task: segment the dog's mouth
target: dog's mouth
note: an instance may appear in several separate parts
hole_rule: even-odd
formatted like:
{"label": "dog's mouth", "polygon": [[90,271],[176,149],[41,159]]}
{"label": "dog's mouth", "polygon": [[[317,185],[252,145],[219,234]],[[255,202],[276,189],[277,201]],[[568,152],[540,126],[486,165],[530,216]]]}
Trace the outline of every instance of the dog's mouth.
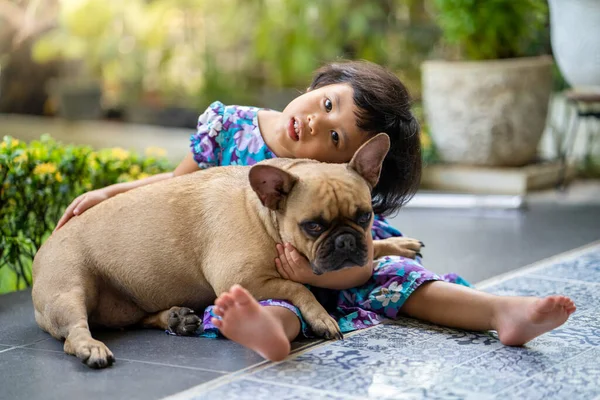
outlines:
{"label": "dog's mouth", "polygon": [[363,256],[356,254],[355,256],[347,258],[341,260],[337,260],[333,265],[329,260],[319,260],[311,261],[310,264],[312,270],[315,275],[321,275],[327,272],[337,271],[342,269],[359,266],[363,266],[367,263],[367,258],[366,254]]}

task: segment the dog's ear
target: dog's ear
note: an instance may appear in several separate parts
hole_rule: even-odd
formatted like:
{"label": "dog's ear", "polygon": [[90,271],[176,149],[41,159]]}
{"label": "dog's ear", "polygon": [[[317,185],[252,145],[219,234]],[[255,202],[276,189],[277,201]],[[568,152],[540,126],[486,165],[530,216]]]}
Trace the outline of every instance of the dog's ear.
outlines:
{"label": "dog's ear", "polygon": [[383,133],[379,133],[365,143],[357,150],[349,164],[349,167],[353,169],[367,181],[372,189],[378,182],[384,159],[388,152],[390,147],[390,140],[387,134]]}
{"label": "dog's ear", "polygon": [[273,210],[280,210],[281,203],[293,188],[298,179],[297,177],[279,168],[268,165],[255,165],[250,169],[249,176],[249,180],[252,188],[256,193],[260,199],[263,205]]}

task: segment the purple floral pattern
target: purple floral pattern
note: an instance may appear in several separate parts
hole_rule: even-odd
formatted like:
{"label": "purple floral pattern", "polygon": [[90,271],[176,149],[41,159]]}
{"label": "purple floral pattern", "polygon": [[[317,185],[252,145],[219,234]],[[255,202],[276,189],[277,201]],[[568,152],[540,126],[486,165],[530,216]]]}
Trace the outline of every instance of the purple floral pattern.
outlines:
{"label": "purple floral pattern", "polygon": [[198,120],[197,132],[191,136],[191,147],[195,160],[202,169],[215,166],[238,165],[253,165],[260,161],[274,157],[273,153],[267,148],[260,132],[258,124],[258,114],[259,108],[239,106],[226,106],[217,101],[210,105]]}

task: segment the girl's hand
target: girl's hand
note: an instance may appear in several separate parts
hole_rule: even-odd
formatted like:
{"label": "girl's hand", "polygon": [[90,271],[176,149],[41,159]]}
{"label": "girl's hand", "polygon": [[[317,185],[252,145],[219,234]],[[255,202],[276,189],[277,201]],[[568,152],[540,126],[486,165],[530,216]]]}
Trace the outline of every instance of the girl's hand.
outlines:
{"label": "girl's hand", "polygon": [[279,273],[283,278],[304,284],[311,284],[317,275],[314,274],[308,260],[303,256],[290,244],[286,242],[285,246],[278,244],[276,245],[279,256],[275,260],[276,266]]}
{"label": "girl's hand", "polygon": [[110,197],[106,191],[102,189],[98,189],[83,194],[77,197],[67,208],[55,227],[54,232],[64,225],[74,216],[79,215],[88,209],[102,202]]}

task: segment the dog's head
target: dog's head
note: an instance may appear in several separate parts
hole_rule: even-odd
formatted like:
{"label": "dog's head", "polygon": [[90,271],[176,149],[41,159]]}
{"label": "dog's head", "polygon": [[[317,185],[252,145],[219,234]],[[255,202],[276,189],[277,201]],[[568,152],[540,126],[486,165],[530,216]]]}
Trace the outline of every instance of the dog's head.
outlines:
{"label": "dog's head", "polygon": [[272,160],[252,166],[249,175],[250,184],[264,206],[276,211],[279,232],[283,240],[292,244],[309,259],[315,274],[338,270],[350,266],[362,266],[366,264],[371,254],[371,228],[373,217],[371,198],[371,190],[378,181],[383,161],[390,147],[389,137],[385,134],[379,134],[360,147],[349,164],[329,164],[306,160]]}

